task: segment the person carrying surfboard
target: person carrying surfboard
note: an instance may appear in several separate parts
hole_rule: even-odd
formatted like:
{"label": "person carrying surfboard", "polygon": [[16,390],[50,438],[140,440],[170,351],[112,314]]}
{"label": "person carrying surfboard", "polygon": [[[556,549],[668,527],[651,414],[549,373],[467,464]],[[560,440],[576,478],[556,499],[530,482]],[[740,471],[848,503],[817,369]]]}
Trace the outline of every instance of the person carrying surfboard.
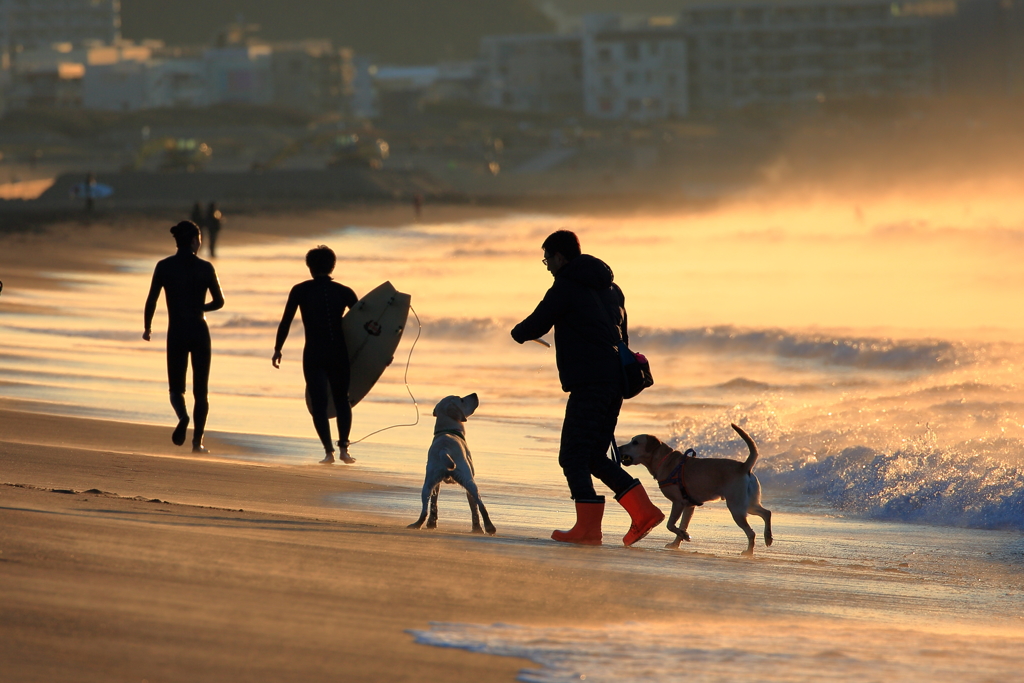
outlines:
{"label": "person carrying surfboard", "polygon": [[326,455],[321,464],[330,464],[336,462],[328,414],[328,396],[332,397],[337,413],[339,459],[348,464],[356,461],[348,455],[348,447],[352,418],[349,396],[350,373],[349,356],[342,326],[342,319],[346,310],[356,304],[358,298],[352,289],[334,281],[331,276],[336,264],[336,255],[329,247],[321,245],[307,252],[306,260],[312,279],[299,283],[291,289],[278,330],[272,364],[278,369],[283,358],[282,350],[297,309],[301,312],[301,317],[305,331],[305,344],[303,354],[303,373],[310,400],[310,410],[316,431],[324,447]]}
{"label": "person carrying surfboard", "polygon": [[552,538],[557,541],[593,545],[601,545],[605,498],[596,494],[592,477],[596,477],[615,493],[615,498],[631,516],[632,524],[622,541],[627,547],[640,540],[665,517],[651,501],[639,480],[632,477],[617,463],[606,457],[623,401],[623,376],[617,345],[618,339],[628,340],[624,294],[614,282],[611,267],[593,256],[582,254],[577,236],[569,230],[560,230],[549,235],[542,245],[544,265],[554,278],[554,282],[532,314],[512,329],[511,336],[520,344],[539,338],[554,327],[557,367],[563,391],[569,393],[560,440],[559,461],[576,506],[577,522],[570,531],[553,531]]}
{"label": "person carrying surfboard", "polygon": [[[197,256],[201,243],[200,229],[190,221],[182,221],[170,229],[177,246],[177,254],[159,261],[155,269],[145,307],[143,340],[151,341],[151,326],[161,289],[165,291],[169,319],[167,337],[167,365],[170,400],[179,421],[172,435],[173,444],[181,446],[184,442],[190,420],[185,403],[186,376],[190,357],[193,369],[194,420],[193,452],[206,453],[203,438],[209,410],[208,386],[211,358],[211,337],[204,313],[221,309],[225,303],[218,278],[213,265]],[[206,302],[207,291],[213,300]]]}

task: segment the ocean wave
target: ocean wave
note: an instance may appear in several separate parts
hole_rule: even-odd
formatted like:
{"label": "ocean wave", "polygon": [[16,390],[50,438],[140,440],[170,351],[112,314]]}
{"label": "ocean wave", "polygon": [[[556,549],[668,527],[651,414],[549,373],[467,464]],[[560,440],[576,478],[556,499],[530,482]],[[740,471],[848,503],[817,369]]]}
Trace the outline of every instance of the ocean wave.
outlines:
{"label": "ocean wave", "polygon": [[511,326],[491,318],[463,318],[446,317],[423,320],[424,333],[429,337],[436,337],[464,339],[473,339],[495,334],[507,328],[511,330]]}
{"label": "ocean wave", "polygon": [[281,319],[261,319],[238,315],[234,315],[225,322],[211,326],[217,328],[236,329],[259,328],[277,328]]}
{"label": "ocean wave", "polygon": [[802,493],[818,497],[834,509],[874,519],[987,529],[1024,529],[1024,470],[984,454],[940,451],[920,452],[910,450],[885,453],[866,446],[848,447],[837,454],[818,459],[811,457],[800,460],[766,459],[757,474],[765,484],[776,480],[798,483]]}
{"label": "ocean wave", "polygon": [[701,457],[744,458],[747,451],[728,423],[740,423],[756,440],[762,455],[755,468],[769,502],[772,489],[819,503],[845,514],[880,520],[985,529],[1024,529],[1024,440],[1001,437],[972,438],[958,443],[940,443],[934,432],[926,428],[916,434],[906,434],[897,426],[831,425],[813,421],[801,427],[786,427],[769,404],[759,404],[727,410],[725,414],[712,420],[682,419],[673,424],[667,442],[679,451],[693,446]]}
{"label": "ocean wave", "polygon": [[813,361],[825,365],[871,370],[910,371],[949,369],[977,362],[985,349],[960,342],[933,339],[917,340],[894,340],[886,338],[852,337],[811,333],[799,333],[778,329],[747,330],[731,326],[714,327],[673,330],[639,328],[631,334],[631,346],[649,346],[717,354],[738,354],[767,356],[775,359]]}

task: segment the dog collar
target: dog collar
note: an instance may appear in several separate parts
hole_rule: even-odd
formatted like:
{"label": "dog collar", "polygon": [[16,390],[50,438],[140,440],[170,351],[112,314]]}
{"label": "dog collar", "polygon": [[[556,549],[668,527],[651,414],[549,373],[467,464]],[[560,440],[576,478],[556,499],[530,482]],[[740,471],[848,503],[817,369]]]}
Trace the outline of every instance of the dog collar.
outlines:
{"label": "dog collar", "polygon": [[441,430],[434,433],[434,436],[445,434],[456,436],[465,441],[465,434],[458,430]]}

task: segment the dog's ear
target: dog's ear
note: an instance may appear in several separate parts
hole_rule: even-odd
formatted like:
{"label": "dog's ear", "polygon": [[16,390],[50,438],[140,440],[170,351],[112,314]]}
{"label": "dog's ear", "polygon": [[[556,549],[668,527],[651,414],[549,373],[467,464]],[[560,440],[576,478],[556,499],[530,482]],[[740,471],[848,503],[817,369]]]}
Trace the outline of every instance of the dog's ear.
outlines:
{"label": "dog's ear", "polygon": [[644,446],[645,453],[653,453],[657,451],[659,447],[664,446],[664,445],[657,437],[650,435],[646,435]]}
{"label": "dog's ear", "polygon": [[445,406],[445,414],[458,422],[466,422],[467,418],[459,404],[453,401]]}

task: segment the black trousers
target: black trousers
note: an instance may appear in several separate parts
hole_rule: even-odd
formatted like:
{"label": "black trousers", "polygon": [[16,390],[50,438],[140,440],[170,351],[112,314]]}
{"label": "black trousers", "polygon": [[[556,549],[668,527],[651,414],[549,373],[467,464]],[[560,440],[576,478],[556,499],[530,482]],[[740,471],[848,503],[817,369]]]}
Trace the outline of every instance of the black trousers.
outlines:
{"label": "black trousers", "polygon": [[327,415],[328,396],[332,396],[337,412],[337,422],[341,444],[347,446],[351,432],[352,414],[349,402],[350,368],[346,354],[305,351],[303,358],[303,372],[310,398],[312,418],[315,428],[326,452],[331,452],[335,450],[332,443],[329,419]]}
{"label": "black trousers", "polygon": [[190,357],[192,362],[194,403],[193,418],[194,440],[199,443],[204,432],[209,410],[208,395],[208,386],[211,361],[211,342],[209,330],[204,320],[184,328],[169,328],[167,338],[167,364],[168,380],[171,402],[181,419],[180,411],[184,410],[184,396],[186,388],[187,373]]}
{"label": "black trousers", "polygon": [[591,476],[596,477],[617,495],[632,486],[633,479],[623,468],[606,456],[612,439],[623,399],[619,385],[603,384],[583,386],[572,390],[568,399],[562,428],[559,455],[559,463],[567,480],[572,498],[578,502],[598,499]]}

